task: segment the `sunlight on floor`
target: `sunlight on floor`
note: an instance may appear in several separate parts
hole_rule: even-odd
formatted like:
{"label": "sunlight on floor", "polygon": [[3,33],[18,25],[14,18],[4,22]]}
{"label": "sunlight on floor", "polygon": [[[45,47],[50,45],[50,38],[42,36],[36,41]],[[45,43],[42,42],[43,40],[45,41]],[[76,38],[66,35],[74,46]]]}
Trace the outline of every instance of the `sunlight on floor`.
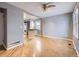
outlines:
{"label": "sunlight on floor", "polygon": [[[34,46],[35,44],[34,49],[33,57],[38,56],[40,54],[42,49],[42,45],[41,40],[37,39],[35,39],[35,41]],[[38,55],[37,55],[37,54],[38,54]]]}

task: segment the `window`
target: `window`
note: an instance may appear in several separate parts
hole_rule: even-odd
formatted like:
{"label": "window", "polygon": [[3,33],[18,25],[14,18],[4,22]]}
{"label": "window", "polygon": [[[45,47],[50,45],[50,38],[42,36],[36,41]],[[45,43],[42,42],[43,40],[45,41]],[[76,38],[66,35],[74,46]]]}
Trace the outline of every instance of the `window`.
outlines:
{"label": "window", "polygon": [[39,20],[35,22],[35,29],[36,29],[40,30],[40,21]]}

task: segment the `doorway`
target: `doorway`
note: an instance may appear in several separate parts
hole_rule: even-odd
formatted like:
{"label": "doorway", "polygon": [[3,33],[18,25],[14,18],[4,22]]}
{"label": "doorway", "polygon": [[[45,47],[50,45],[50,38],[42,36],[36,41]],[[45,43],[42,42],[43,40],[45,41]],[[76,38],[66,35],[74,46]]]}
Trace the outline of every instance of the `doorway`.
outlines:
{"label": "doorway", "polygon": [[6,49],[7,47],[7,9],[3,8],[0,8],[0,44],[1,42],[0,47],[1,51],[2,49]]}

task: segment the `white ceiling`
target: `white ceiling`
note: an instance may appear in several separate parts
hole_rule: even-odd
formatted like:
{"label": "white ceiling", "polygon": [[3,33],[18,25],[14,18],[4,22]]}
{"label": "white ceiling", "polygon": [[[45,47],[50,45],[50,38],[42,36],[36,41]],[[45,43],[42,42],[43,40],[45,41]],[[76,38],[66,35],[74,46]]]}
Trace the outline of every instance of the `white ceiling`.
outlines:
{"label": "white ceiling", "polygon": [[24,12],[23,15],[24,13],[24,20],[28,20],[31,19],[34,20],[39,18],[35,16],[33,16],[31,15]]}
{"label": "white ceiling", "polygon": [[29,13],[36,16],[41,17],[46,17],[58,15],[66,13],[74,12],[73,11],[75,4],[74,2],[52,2],[51,4],[57,5],[55,6],[57,7],[53,7],[46,10],[48,11],[44,12],[43,13],[42,4],[45,2],[8,2],[8,4],[10,4],[20,8]]}

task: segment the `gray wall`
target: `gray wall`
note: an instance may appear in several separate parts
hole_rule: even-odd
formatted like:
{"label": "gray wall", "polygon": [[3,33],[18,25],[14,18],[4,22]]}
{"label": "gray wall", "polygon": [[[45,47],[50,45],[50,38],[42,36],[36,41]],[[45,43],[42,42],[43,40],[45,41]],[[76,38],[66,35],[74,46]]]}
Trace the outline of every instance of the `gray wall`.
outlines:
{"label": "gray wall", "polygon": [[6,4],[8,3],[0,2],[0,7],[5,8],[7,8],[7,46],[9,47],[15,45],[12,43],[18,42],[16,41],[20,41],[21,44],[23,41],[23,36],[22,38],[23,34],[23,28],[22,30],[23,24],[23,14],[22,10],[21,10],[18,8],[11,5]]}
{"label": "gray wall", "polygon": [[4,38],[3,34],[4,36],[4,32],[3,29],[4,31],[3,25],[4,27],[3,22],[3,15],[4,14],[0,13],[0,46],[2,43]]}
{"label": "gray wall", "polygon": [[43,31],[44,32],[43,35],[53,37],[68,38],[72,38],[72,23],[73,25],[72,20],[72,13],[67,13],[69,14],[64,14],[56,16],[49,17],[44,19],[44,23],[43,28],[44,26]]}

